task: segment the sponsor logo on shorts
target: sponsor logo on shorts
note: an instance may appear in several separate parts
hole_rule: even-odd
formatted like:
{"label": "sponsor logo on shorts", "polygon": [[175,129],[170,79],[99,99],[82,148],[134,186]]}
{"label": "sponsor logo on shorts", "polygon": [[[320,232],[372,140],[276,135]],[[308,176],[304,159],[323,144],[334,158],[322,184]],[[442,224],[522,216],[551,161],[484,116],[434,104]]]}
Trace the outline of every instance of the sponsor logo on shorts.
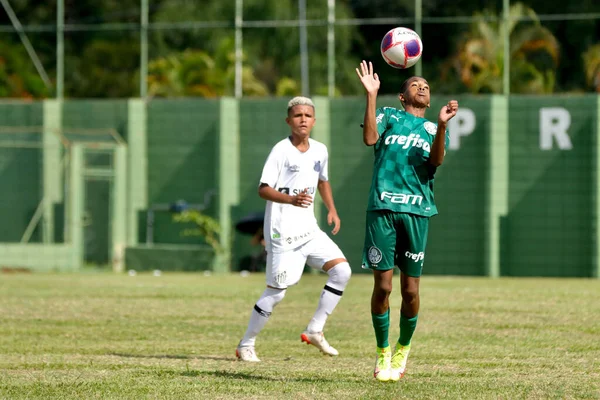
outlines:
{"label": "sponsor logo on shorts", "polygon": [[424,252],[420,252],[415,254],[408,251],[406,251],[405,254],[406,257],[416,262],[424,260]]}
{"label": "sponsor logo on shorts", "polygon": [[371,264],[378,264],[382,259],[382,253],[380,249],[379,249],[375,246],[371,246],[368,250],[368,259]]}

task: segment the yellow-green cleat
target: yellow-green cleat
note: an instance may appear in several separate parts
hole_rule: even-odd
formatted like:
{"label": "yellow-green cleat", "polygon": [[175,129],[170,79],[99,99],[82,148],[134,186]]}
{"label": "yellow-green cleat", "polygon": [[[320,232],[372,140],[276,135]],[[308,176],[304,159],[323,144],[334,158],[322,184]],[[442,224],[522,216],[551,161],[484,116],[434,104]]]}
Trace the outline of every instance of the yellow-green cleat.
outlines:
{"label": "yellow-green cleat", "polygon": [[397,381],[402,378],[406,370],[406,366],[411,345],[403,346],[398,343],[397,342],[394,353],[391,358],[391,367],[390,380]]}
{"label": "yellow-green cleat", "polygon": [[377,348],[377,354],[376,363],[374,371],[374,377],[379,381],[385,382],[390,380],[391,374],[391,361],[392,355],[390,345],[385,348]]}

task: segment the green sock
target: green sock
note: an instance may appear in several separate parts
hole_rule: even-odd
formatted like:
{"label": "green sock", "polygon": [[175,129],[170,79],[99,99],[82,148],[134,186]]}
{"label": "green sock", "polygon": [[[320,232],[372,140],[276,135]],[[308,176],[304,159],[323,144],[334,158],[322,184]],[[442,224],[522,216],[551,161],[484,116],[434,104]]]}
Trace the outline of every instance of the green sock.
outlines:
{"label": "green sock", "polygon": [[408,318],[401,313],[400,318],[400,336],[398,340],[398,343],[403,346],[406,346],[410,344],[412,337],[417,325],[418,315],[412,318]]}
{"label": "green sock", "polygon": [[375,332],[376,339],[377,343],[377,347],[382,348],[388,347],[389,345],[388,339],[390,320],[389,315],[390,311],[389,309],[383,314],[372,314],[372,322]]}

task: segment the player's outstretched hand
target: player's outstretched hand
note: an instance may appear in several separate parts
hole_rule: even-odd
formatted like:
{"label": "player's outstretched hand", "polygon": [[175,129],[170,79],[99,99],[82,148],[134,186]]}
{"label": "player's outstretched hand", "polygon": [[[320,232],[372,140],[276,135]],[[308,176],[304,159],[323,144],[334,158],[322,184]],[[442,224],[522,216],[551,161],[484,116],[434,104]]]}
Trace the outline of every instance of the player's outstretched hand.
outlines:
{"label": "player's outstretched hand", "polygon": [[332,225],[333,224],[332,234],[335,235],[339,232],[341,225],[341,221],[337,213],[338,212],[329,212],[327,218],[328,225]]}
{"label": "player's outstretched hand", "polygon": [[360,70],[356,67],[356,72],[360,79],[367,93],[377,93],[380,87],[380,82],[379,78],[377,74],[373,72],[373,66],[371,62],[367,62],[363,60],[360,65]]}
{"label": "player's outstretched hand", "polygon": [[306,190],[301,193],[295,196],[292,196],[292,205],[299,207],[306,208],[308,208],[313,201],[311,196],[308,193],[307,195]]}
{"label": "player's outstretched hand", "polygon": [[438,121],[442,123],[446,123],[448,121],[456,115],[458,110],[458,101],[454,100],[450,100],[440,111],[438,118]]}

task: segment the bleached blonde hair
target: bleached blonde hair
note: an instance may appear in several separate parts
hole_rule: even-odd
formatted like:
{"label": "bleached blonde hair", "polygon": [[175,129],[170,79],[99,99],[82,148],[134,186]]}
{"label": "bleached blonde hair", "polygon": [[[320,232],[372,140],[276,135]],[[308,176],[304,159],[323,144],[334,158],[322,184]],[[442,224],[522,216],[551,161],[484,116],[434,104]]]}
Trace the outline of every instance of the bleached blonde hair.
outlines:
{"label": "bleached blonde hair", "polygon": [[310,106],[314,108],[314,104],[310,98],[301,96],[299,96],[292,98],[288,103],[287,109],[288,113],[294,106],[303,105]]}

